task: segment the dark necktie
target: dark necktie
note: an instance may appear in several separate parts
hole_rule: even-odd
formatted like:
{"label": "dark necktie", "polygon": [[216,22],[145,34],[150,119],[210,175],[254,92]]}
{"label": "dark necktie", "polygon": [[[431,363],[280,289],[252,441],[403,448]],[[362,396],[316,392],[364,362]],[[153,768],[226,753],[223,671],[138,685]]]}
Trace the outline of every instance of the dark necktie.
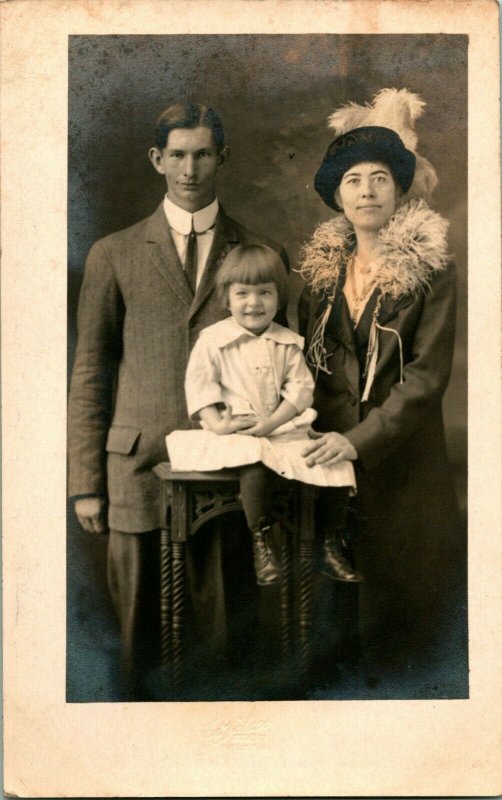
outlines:
{"label": "dark necktie", "polygon": [[196,291],[197,267],[197,235],[193,226],[193,218],[192,221],[192,228],[190,234],[189,233],[185,259],[185,271],[188,282],[194,295]]}

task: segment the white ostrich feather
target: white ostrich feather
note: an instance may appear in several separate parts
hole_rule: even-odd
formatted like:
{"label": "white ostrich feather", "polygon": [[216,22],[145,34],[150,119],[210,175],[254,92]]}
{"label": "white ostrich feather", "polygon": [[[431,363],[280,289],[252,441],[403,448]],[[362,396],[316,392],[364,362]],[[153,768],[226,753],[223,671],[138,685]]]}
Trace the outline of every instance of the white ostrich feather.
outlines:
{"label": "white ostrich feather", "polygon": [[360,105],[351,102],[346,104],[331,114],[328,120],[328,126],[335,130],[337,136],[359,127],[370,126],[380,126],[389,128],[397,132],[408,149],[415,151],[417,139],[414,129],[414,122],[423,112],[426,103],[416,94],[404,89],[387,88],[380,91],[374,98],[371,104]]}
{"label": "white ostrich feather", "polygon": [[422,115],[425,102],[417,95],[405,89],[383,89],[375,96],[369,116],[368,124],[381,126],[390,128],[397,132],[406,147],[415,152],[417,144],[417,138],[414,128],[415,120]]}
{"label": "white ostrich feather", "polygon": [[415,153],[417,159],[414,180],[405,198],[406,201],[421,198],[429,202],[438,183],[436,171],[429,161],[417,153],[417,137],[414,127],[415,121],[421,116],[426,105],[420,96],[406,89],[386,88],[379,91],[374,97],[372,103],[361,105],[352,102],[344,105],[328,117],[328,126],[334,130],[337,137],[358,127],[373,126],[386,127],[395,131],[408,149]]}
{"label": "white ostrich feather", "polygon": [[352,102],[349,102],[338,109],[328,117],[328,126],[334,130],[337,137],[355,128],[364,127],[367,123],[369,111],[371,107],[367,105],[362,106]]}
{"label": "white ostrich feather", "polygon": [[[445,269],[449,259],[447,238],[448,222],[437,213],[431,210],[424,200],[413,200],[400,206],[385,226],[379,230],[376,260],[376,285],[384,296],[389,296],[394,300],[403,295],[414,295],[427,290],[434,274]],[[333,295],[340,273],[355,245],[355,234],[351,224],[343,214],[320,225],[302,251],[302,261],[298,271],[316,293],[323,293],[329,297]]]}
{"label": "white ostrich feather", "polygon": [[412,184],[405,197],[406,201],[413,199],[417,199],[421,198],[428,202],[431,200],[434,191],[438,183],[437,173],[431,163],[425,158],[416,153],[416,165],[414,178]]}

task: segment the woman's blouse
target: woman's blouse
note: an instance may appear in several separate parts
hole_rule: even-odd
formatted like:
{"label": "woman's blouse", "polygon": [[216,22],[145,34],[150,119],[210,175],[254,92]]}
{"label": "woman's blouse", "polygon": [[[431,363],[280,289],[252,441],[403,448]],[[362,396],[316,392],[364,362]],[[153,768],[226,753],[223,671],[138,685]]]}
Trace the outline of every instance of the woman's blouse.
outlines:
{"label": "woman's blouse", "polygon": [[348,306],[351,318],[355,327],[357,326],[364,312],[364,310],[374,290],[376,275],[376,269],[375,265],[371,265],[365,272],[358,276],[357,285],[354,270],[354,266],[350,258],[345,273],[345,280],[343,288],[343,292]]}

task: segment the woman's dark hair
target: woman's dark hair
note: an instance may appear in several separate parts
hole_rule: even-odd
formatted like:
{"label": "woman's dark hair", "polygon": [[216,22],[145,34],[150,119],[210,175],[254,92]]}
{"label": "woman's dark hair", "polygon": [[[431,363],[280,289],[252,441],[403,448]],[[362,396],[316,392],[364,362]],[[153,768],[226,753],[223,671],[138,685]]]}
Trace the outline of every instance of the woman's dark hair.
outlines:
{"label": "woman's dark hair", "polygon": [[218,153],[224,148],[224,132],[221,120],[217,112],[206,106],[189,102],[180,102],[171,105],[164,110],[157,119],[155,131],[155,142],[158,149],[162,151],[166,147],[170,131],[179,128],[193,129],[199,127],[206,127],[211,130],[216,148]]}
{"label": "woman's dark hair", "polygon": [[237,283],[252,285],[273,282],[277,288],[280,308],[286,307],[289,293],[287,272],[283,262],[277,252],[268,246],[256,244],[240,245],[231,250],[225,259],[217,274],[216,283],[218,293],[223,305],[228,307],[228,292],[231,285]]}

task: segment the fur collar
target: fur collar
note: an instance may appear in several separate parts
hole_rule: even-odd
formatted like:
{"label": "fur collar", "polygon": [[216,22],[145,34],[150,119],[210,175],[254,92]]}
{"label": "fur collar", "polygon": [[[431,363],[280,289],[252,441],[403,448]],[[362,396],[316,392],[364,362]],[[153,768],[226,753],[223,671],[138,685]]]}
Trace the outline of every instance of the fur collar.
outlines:
{"label": "fur collar", "polygon": [[[391,219],[380,231],[378,236],[377,273],[376,285],[382,296],[387,296],[395,300],[404,295],[417,295],[429,287],[434,274],[445,269],[449,259],[447,247],[448,222],[437,213],[431,210],[424,200],[413,200],[398,207]],[[335,293],[339,278],[356,244],[353,226],[342,213],[317,227],[311,239],[302,249],[302,261],[298,270],[306,282],[315,292],[323,294],[332,299]]]}

